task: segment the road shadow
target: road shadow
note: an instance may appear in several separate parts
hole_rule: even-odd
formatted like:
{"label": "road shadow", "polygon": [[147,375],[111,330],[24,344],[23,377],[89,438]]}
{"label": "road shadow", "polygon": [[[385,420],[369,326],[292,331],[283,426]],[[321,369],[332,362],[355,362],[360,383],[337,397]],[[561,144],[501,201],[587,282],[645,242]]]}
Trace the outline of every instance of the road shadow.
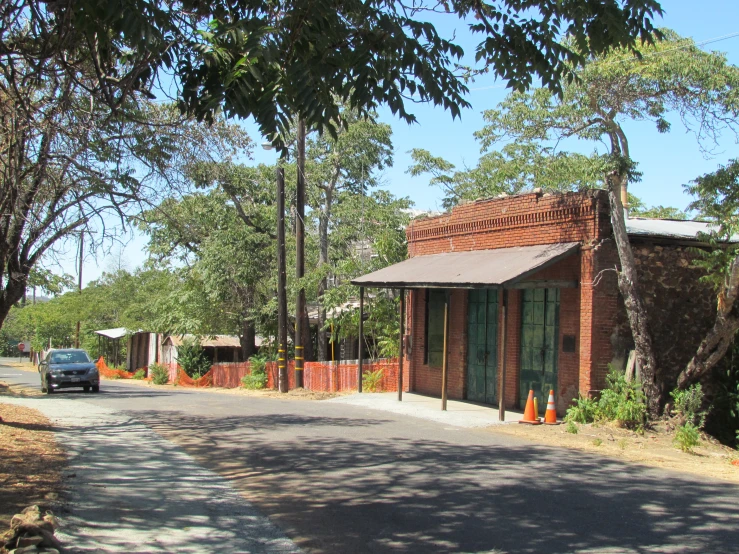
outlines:
{"label": "road shadow", "polygon": [[148,553],[153,552],[294,552],[295,548],[283,538],[283,534],[244,502],[224,481],[196,464],[171,442],[159,440],[149,429],[119,413],[114,419],[108,414],[80,413],[80,419],[72,423],[58,423],[54,429],[65,442],[69,465],[63,476],[67,493],[59,536],[69,553],[104,552]]}
{"label": "road shadow", "polygon": [[583,453],[536,446],[501,447],[491,438],[480,439],[483,445],[439,439],[427,440],[403,439],[402,427],[389,425],[386,434],[376,432],[382,421],[338,425],[307,417],[200,417],[181,412],[136,412],[136,417],[183,448],[207,467],[230,479],[256,506],[283,528],[301,547],[311,552],[488,552],[495,549],[512,553],[597,551],[640,552],[728,552],[736,549],[739,520],[739,488],[726,483],[712,483],[680,474],[645,468]]}

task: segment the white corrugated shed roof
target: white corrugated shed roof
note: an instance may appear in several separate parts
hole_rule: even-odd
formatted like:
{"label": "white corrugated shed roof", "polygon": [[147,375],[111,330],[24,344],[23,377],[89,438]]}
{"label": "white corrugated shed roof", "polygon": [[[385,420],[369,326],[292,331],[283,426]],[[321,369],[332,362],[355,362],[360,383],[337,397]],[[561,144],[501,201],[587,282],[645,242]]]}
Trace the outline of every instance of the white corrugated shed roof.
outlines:
{"label": "white corrugated shed roof", "polygon": [[713,226],[709,223],[690,220],[669,220],[630,218],[625,221],[628,234],[634,236],[648,236],[679,239],[697,240],[699,233],[706,233],[710,232]]}
{"label": "white corrugated shed roof", "polygon": [[118,339],[124,337],[127,333],[127,329],[123,327],[119,328],[100,330],[94,331],[94,333],[103,336],[107,337],[111,339]]}

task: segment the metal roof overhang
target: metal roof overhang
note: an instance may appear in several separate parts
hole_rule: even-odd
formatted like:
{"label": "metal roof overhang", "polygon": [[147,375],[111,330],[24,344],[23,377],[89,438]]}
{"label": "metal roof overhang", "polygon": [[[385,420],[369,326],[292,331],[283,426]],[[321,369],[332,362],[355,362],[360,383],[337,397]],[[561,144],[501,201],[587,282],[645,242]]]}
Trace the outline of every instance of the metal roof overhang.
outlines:
{"label": "metal roof overhang", "polygon": [[352,284],[363,287],[392,288],[481,288],[512,287],[534,273],[574,253],[579,249],[580,243],[575,242],[507,248],[446,253],[414,257],[352,280]]}
{"label": "metal roof overhang", "polygon": [[126,328],[113,328],[115,329],[110,329],[94,331],[94,333],[112,339],[119,339],[125,336],[127,332]]}

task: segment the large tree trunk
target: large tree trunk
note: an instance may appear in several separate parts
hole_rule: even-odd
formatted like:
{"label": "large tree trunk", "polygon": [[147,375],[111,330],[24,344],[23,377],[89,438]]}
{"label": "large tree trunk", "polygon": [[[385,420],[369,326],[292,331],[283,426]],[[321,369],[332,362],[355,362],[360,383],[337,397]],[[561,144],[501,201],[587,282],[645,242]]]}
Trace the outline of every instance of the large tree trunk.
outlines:
{"label": "large tree trunk", "polygon": [[736,301],[739,294],[739,258],[735,258],[732,263],[727,283],[719,298],[716,319],[713,326],[701,343],[696,353],[678,377],[677,384],[678,388],[684,389],[710,371],[725,355],[736,333],[739,329],[739,306]]}
{"label": "large tree trunk", "polygon": [[608,190],[611,209],[611,222],[621,267],[618,278],[618,286],[623,298],[635,346],[636,355],[641,368],[642,386],[646,395],[649,413],[652,418],[659,417],[664,389],[662,383],[657,381],[657,367],[651,335],[649,331],[648,314],[639,287],[636,266],[626,230],[624,211],[619,196],[626,177],[614,172],[608,176]]}
{"label": "large tree trunk", "polygon": [[[328,230],[331,211],[332,197],[333,189],[330,187],[323,188],[325,196],[324,203],[319,218],[319,269],[328,263],[329,244],[328,243]],[[323,295],[327,289],[327,279],[325,276],[319,281],[318,294],[319,307],[318,312],[318,341],[317,354],[318,360],[323,361],[327,359],[327,333],[324,328],[326,320],[326,311],[323,305]]]}
{"label": "large tree trunk", "polygon": [[8,277],[5,288],[0,291],[0,328],[1,328],[11,308],[23,298],[26,290],[27,275],[18,274],[14,275],[10,274]]}
{"label": "large tree trunk", "polygon": [[255,337],[256,339],[254,323],[244,318],[242,325],[242,332],[240,337],[241,352],[243,360],[246,361],[256,353]]}

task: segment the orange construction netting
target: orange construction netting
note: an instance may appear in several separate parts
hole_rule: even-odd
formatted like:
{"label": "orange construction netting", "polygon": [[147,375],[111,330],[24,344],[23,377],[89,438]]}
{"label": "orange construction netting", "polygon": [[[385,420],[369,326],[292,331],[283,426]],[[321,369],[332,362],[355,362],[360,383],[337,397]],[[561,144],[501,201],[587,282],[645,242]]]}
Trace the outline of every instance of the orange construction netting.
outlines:
{"label": "orange construction netting", "polygon": [[[111,379],[133,379],[135,374],[124,370],[116,369],[112,369],[108,367],[103,357],[102,356],[96,361],[96,365],[101,376]],[[142,380],[150,380],[148,377]]]}
{"label": "orange construction netting", "polygon": [[213,387],[213,369],[211,369],[201,377],[197,379],[192,379],[179,365],[177,368],[177,377],[176,384],[185,387],[195,387],[199,388],[204,387]]}

